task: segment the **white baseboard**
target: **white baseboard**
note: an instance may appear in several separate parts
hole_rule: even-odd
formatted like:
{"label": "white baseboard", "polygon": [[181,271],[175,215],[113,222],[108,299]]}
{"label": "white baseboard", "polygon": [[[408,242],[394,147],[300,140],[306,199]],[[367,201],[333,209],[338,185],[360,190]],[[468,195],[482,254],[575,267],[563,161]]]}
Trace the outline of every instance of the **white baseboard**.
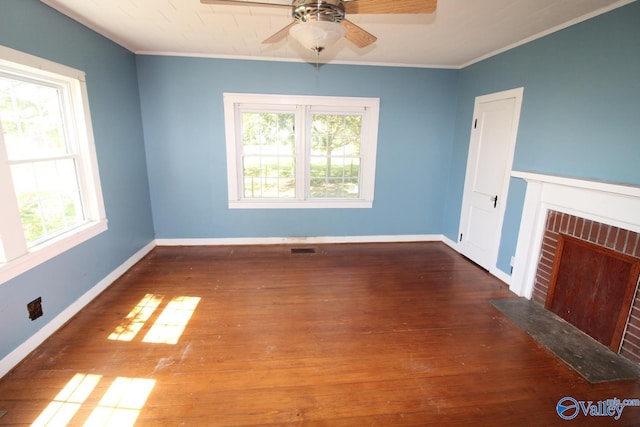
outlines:
{"label": "white baseboard", "polygon": [[455,250],[458,252],[457,242],[454,241],[443,235],[441,241],[451,248]]}
{"label": "white baseboard", "polygon": [[504,272],[496,267],[492,269],[488,272],[506,284],[510,286],[512,281],[512,276]]}
{"label": "white baseboard", "polygon": [[205,238],[183,239],[156,239],[157,246],[200,246],[233,245],[258,245],[281,244],[317,244],[340,243],[371,243],[394,242],[442,241],[446,238],[443,235],[436,234],[432,235],[389,235],[367,236],[330,236],[296,237],[252,238]]}
{"label": "white baseboard", "polygon": [[48,323],[0,361],[0,379],[5,375],[70,319],[116,280],[153,249],[156,245],[156,241],[151,241],[122,264],[105,277],[93,287],[65,309]]}
{"label": "white baseboard", "polygon": [[[511,286],[512,276],[495,267],[489,270],[489,273],[506,284]],[[445,236],[442,236],[442,242],[457,252],[460,253],[457,242],[454,241]]]}

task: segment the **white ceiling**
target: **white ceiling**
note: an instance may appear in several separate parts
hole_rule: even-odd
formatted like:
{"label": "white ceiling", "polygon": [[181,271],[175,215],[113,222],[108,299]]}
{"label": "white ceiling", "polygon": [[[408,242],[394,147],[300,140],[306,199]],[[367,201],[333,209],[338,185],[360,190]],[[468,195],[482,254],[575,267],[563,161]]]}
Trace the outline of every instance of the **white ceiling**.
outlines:
{"label": "white ceiling", "polygon": [[[378,42],[360,50],[343,39],[320,55],[319,62],[428,67],[460,68],[506,49],[635,1],[626,0],[440,0],[436,12],[430,15],[348,15],[348,19],[378,37]],[[144,54],[161,54],[231,58],[316,62],[315,54],[301,47],[290,36],[273,45],[263,45],[262,41],[291,22],[290,9],[272,7],[204,5],[198,0],[40,0],[43,2],[109,38],[135,53]],[[267,0],[272,3],[290,4],[290,0]]]}

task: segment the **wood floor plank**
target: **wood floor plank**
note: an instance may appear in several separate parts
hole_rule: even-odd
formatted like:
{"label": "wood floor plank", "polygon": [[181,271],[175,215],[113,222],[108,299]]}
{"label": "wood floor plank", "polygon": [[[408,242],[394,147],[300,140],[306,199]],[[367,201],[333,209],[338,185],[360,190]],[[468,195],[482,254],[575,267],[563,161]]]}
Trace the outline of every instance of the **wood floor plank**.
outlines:
{"label": "wood floor plank", "polygon": [[[640,380],[589,384],[489,304],[491,299],[515,297],[504,284],[441,243],[302,245],[315,248],[316,254],[291,254],[291,246],[157,247],[0,381],[0,410],[6,410],[0,425],[30,425],[49,408],[62,407],[75,411],[66,425],[82,425],[98,412],[104,421],[115,414],[134,415],[137,426],[213,426],[302,425],[333,426],[516,425],[539,426],[567,425],[556,413],[556,403],[565,396],[594,401],[614,398],[640,398]],[[640,426],[640,408],[628,407],[615,425]],[[612,425],[611,417],[579,417],[579,425]],[[131,315],[150,295],[157,305],[132,320]],[[167,344],[172,331],[178,334],[175,344]],[[64,391],[83,380],[74,393]]]}

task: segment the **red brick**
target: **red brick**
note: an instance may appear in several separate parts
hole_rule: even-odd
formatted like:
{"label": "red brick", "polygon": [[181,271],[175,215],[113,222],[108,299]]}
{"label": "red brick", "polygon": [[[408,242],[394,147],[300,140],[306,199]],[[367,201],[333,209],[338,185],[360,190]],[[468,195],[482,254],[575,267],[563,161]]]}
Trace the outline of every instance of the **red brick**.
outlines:
{"label": "red brick", "polygon": [[637,327],[640,328],[640,309],[635,303],[631,310],[631,316],[628,323]]}
{"label": "red brick", "polygon": [[640,363],[640,355],[635,354],[633,351],[628,349],[623,345],[623,347],[620,352],[621,355],[630,361],[636,363]]}
{"label": "red brick", "polygon": [[536,276],[536,283],[538,283],[541,285],[546,286],[549,284],[549,280],[550,276],[546,273],[544,271],[538,270]]}
{"label": "red brick", "polygon": [[568,228],[569,221],[570,215],[566,214],[563,213],[562,216],[561,223],[558,231],[562,233],[566,233]]}
{"label": "red brick", "polygon": [[593,243],[597,243],[599,234],[600,234],[601,230],[601,224],[598,222],[593,221],[592,226],[591,232],[589,237],[589,241]]}
{"label": "red brick", "polygon": [[551,270],[552,270],[553,266],[553,260],[545,258],[541,258],[539,262],[539,266],[543,265],[546,269]]}
{"label": "red brick", "polygon": [[577,217],[570,215],[569,218],[569,220],[567,228],[566,233],[572,236],[576,235],[575,234],[575,232]]}
{"label": "red brick", "polygon": [[556,212],[553,230],[556,231],[560,230],[561,228],[561,224],[564,214],[561,212]]}
{"label": "red brick", "polygon": [[611,249],[614,249],[615,247],[618,235],[619,229],[615,227],[612,227],[608,237],[606,240],[605,246]]}
{"label": "red brick", "polygon": [[537,273],[546,276],[551,276],[552,269],[551,265],[547,264],[540,264],[538,267]]}
{"label": "red brick", "polygon": [[540,303],[544,305],[548,291],[548,287],[539,284],[537,288],[535,290],[533,294],[535,297],[535,301]]}
{"label": "red brick", "polygon": [[598,234],[596,237],[595,243],[604,246],[608,236],[614,230],[611,226],[603,224],[599,224],[599,229]]}
{"label": "red brick", "polygon": [[556,212],[552,210],[548,210],[547,215],[547,217],[545,229],[553,229],[554,225]]}
{"label": "red brick", "polygon": [[557,246],[557,241],[553,239],[549,236],[545,236],[543,239],[542,244],[543,247],[551,248],[551,251],[554,252],[553,249],[554,248]]}
{"label": "red brick", "polygon": [[628,253],[633,256],[640,258],[640,233],[634,233],[635,235],[635,243],[630,244],[629,247]]}
{"label": "red brick", "polygon": [[558,234],[550,231],[545,231],[542,241],[553,245],[557,245],[558,243]]}
{"label": "red brick", "polygon": [[584,221],[584,227],[582,233],[580,237],[583,239],[588,241],[593,223],[593,221],[586,219]]}
{"label": "red brick", "polygon": [[624,337],[624,341],[627,342],[631,343],[635,346],[640,348],[640,337],[634,336],[633,334],[627,333],[626,333]]}
{"label": "red brick", "polygon": [[554,240],[557,242],[559,238],[559,233],[551,230],[548,230],[547,233],[548,237],[550,240]]}
{"label": "red brick", "polygon": [[556,250],[555,249],[545,245],[541,248],[540,255],[540,260],[544,259],[547,261],[551,261],[552,263],[555,258],[556,254]]}
{"label": "red brick", "polygon": [[614,248],[617,252],[624,252],[627,244],[627,242],[629,235],[629,231],[625,229],[619,229],[619,232],[617,241]]}
{"label": "red brick", "polygon": [[581,237],[584,226],[585,221],[583,218],[579,217],[577,217],[575,231],[573,235],[576,237]]}
{"label": "red brick", "polygon": [[625,357],[629,358],[631,360],[631,356],[639,361],[640,361],[640,328],[635,324],[640,323],[637,319],[631,318],[624,336],[623,337],[622,347],[620,352],[621,354],[625,353]]}
{"label": "red brick", "polygon": [[533,294],[532,297],[533,301],[538,303],[542,305],[544,305],[546,298],[546,291],[547,290],[543,291],[536,289]]}
{"label": "red brick", "polygon": [[629,322],[627,326],[627,333],[630,334],[635,335],[635,336],[640,338],[640,327],[637,323],[637,318],[635,322]]}

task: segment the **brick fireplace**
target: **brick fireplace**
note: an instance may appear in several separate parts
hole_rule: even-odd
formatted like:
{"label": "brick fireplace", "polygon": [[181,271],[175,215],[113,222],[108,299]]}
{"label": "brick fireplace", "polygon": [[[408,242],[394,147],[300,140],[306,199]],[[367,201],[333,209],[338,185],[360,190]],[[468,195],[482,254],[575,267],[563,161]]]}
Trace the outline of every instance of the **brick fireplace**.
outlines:
{"label": "brick fireplace", "polygon": [[[513,176],[527,180],[527,188],[515,259],[511,288],[516,294],[529,298],[556,313],[633,362],[640,364],[640,297],[637,290],[640,255],[640,187],[628,186],[514,171]],[[580,283],[562,294],[578,306],[558,308],[558,304],[552,304],[556,287],[572,281]],[[611,342],[599,336],[600,331],[589,330],[589,325],[602,326],[602,318],[613,321],[609,331],[615,339]],[[560,265],[569,262],[562,255],[565,242],[573,249],[568,253],[577,253],[576,265],[563,272]],[[593,270],[609,265],[610,271],[601,273]],[[587,277],[599,278],[589,285]],[[602,307],[611,301],[617,307]],[[594,319],[590,320],[586,317],[589,312]],[[584,315],[578,313],[584,307]],[[582,272],[590,269],[588,274]]]}
{"label": "brick fireplace", "polygon": [[[548,211],[532,297],[534,301],[553,311],[616,352],[635,362],[640,364],[640,297],[637,292],[638,278],[638,265],[640,261],[640,234],[607,224],[552,210]],[[571,302],[578,306],[581,299],[585,300],[583,307],[597,305],[603,306],[608,303],[613,306],[599,310],[592,308],[588,309],[596,318],[588,320],[588,312],[581,315],[566,315],[553,309],[551,288],[559,285],[560,267],[557,260],[562,253],[563,242],[567,240],[578,242],[587,242],[580,254],[583,259],[576,260],[574,269],[584,270],[591,276],[597,276],[597,272],[593,268],[601,269],[602,273],[616,281],[607,285],[620,291],[616,293],[610,289],[603,289],[600,293],[594,287],[606,288],[607,283],[594,277],[590,283],[579,283],[570,290],[575,294]],[[605,251],[620,258],[618,262],[596,262],[605,256]],[[611,323],[610,334],[616,337],[600,338],[603,334],[595,330],[604,328]],[[580,307],[571,308],[568,304],[566,310],[578,312]],[[609,264],[614,271],[603,271]],[[589,295],[581,296],[579,287]],[[572,271],[572,275],[579,276],[580,272]],[[589,251],[595,252],[593,257],[588,256]],[[566,283],[572,278],[563,278]],[[615,324],[620,318],[620,325]]]}

